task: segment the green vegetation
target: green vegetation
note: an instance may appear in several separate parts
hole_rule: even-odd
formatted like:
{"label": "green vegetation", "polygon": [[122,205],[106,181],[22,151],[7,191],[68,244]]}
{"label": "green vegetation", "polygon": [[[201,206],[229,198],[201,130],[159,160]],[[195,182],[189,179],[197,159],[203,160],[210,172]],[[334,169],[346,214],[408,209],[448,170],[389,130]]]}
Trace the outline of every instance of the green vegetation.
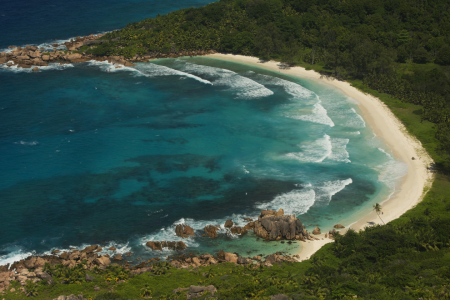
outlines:
{"label": "green vegetation", "polygon": [[[156,299],[186,299],[186,292],[171,293],[173,289],[195,285],[215,285],[219,299],[268,299],[272,295],[283,293],[295,299],[352,299],[356,295],[361,299],[450,299],[450,161],[449,157],[450,143],[449,107],[450,99],[450,8],[448,1],[364,0],[339,1],[335,0],[222,0],[198,9],[190,8],[128,25],[124,29],[112,32],[102,37],[106,42],[86,51],[95,55],[123,55],[129,58],[139,55],[162,53],[175,53],[187,50],[208,50],[257,56],[265,60],[275,58],[288,66],[300,65],[337,78],[348,80],[356,87],[381,99],[405,125],[408,131],[419,139],[436,163],[432,168],[436,173],[436,179],[421,203],[398,219],[383,226],[372,227],[358,233],[350,230],[343,236],[338,235],[335,242],[324,247],[309,260],[299,263],[286,263],[267,268],[240,267],[229,264],[186,270],[174,269],[165,264],[160,264],[151,272],[132,277],[120,267],[110,267],[107,271],[87,272],[95,278],[93,282],[86,282],[77,271],[68,271],[60,266],[49,271],[59,279],[49,286],[44,283],[27,286],[25,291],[37,299],[49,299],[61,295],[88,293],[95,299],[121,299],[145,297]],[[22,299],[23,293],[8,293],[6,299]],[[101,291],[92,290],[96,284]]]}

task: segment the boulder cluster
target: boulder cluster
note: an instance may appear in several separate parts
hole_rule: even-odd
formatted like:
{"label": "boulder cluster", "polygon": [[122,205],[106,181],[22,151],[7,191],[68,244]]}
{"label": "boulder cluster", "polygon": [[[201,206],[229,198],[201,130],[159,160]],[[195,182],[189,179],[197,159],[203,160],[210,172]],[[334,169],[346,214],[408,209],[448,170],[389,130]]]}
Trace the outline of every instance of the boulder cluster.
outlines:
{"label": "boulder cluster", "polygon": [[146,243],[147,244],[145,245],[153,250],[160,251],[162,251],[163,248],[167,248],[170,250],[174,250],[179,251],[183,250],[188,247],[187,246],[184,242],[180,241],[174,242],[176,241],[169,242],[165,241],[159,242],[161,241],[150,241]]}
{"label": "boulder cluster", "polygon": [[[21,68],[31,68],[34,66],[33,71],[37,71],[39,70],[38,66],[46,66],[51,62],[81,62],[86,61],[92,58],[80,53],[73,53],[70,51],[74,51],[85,45],[89,45],[96,42],[103,34],[93,35],[83,37],[78,37],[70,41],[63,44],[53,44],[53,51],[48,51],[43,48],[39,48],[35,46],[18,47],[10,46],[11,52],[0,52],[0,64],[7,63],[8,68],[9,67],[16,65]],[[65,46],[68,51],[63,51],[56,49],[61,46]]]}
{"label": "boulder cluster", "polygon": [[[50,284],[52,278],[49,274],[43,271],[43,267],[47,263],[52,266],[59,264],[69,267],[74,267],[86,259],[86,268],[90,270],[97,266],[102,269],[104,269],[111,264],[111,260],[108,254],[100,255],[96,252],[102,251],[102,248],[97,245],[91,245],[80,251],[78,250],[74,250],[60,253],[59,249],[52,252],[53,255],[37,256],[32,256],[14,263],[13,264],[0,267],[0,293],[7,289],[11,281],[14,280],[20,282],[21,286],[25,286],[29,279],[35,283],[45,279],[47,279]],[[29,272],[28,270],[34,270],[33,272]],[[10,270],[15,270],[15,272]]]}
{"label": "boulder cluster", "polygon": [[[104,34],[92,35],[81,37],[77,37],[67,42],[59,44],[52,44],[53,50],[28,45],[24,47],[9,46],[11,52],[0,52],[0,64],[7,64],[7,68],[15,66],[22,68],[32,68],[33,71],[39,71],[39,66],[47,66],[52,62],[58,62],[61,64],[83,62],[91,60],[104,61],[126,66],[134,66],[133,62],[145,62],[155,58],[174,58],[182,56],[194,56],[205,55],[215,53],[213,50],[207,51],[202,50],[194,51],[184,51],[165,54],[157,52],[144,55],[135,55],[132,59],[127,59],[122,56],[95,56],[91,54],[87,54],[83,51],[78,51],[81,47],[86,46],[92,47],[109,41],[99,39]],[[61,50],[61,47],[65,48],[68,50]],[[121,68],[120,65],[115,68]],[[51,48],[49,44],[47,48]]]}

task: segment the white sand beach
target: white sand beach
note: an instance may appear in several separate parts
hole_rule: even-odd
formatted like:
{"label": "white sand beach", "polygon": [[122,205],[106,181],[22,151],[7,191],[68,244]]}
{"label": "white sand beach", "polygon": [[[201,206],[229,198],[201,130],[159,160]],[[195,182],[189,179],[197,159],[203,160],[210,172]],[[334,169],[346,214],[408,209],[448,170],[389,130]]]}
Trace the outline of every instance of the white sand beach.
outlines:
{"label": "white sand beach", "polygon": [[[364,118],[377,136],[382,139],[392,151],[395,157],[405,162],[408,166],[408,171],[402,181],[400,188],[388,199],[381,203],[383,212],[382,218],[386,223],[399,217],[420,202],[432,183],[433,174],[427,169],[433,161],[417,139],[411,136],[400,121],[380,99],[364,93],[353,87],[347,82],[335,80],[330,80],[322,76],[317,72],[300,67],[294,67],[287,69],[280,69],[279,62],[272,61],[261,63],[258,58],[246,56],[226,54],[212,54],[207,57],[235,62],[266,69],[284,74],[319,81],[331,85],[339,89],[348,96],[358,101]],[[320,235],[318,241],[309,241],[301,244],[302,248],[299,253],[301,260],[307,259],[324,245],[333,241]],[[342,224],[358,231],[367,226],[371,226],[375,224],[383,224],[375,211],[371,211],[352,224]],[[321,228],[322,232],[327,232],[332,228]]]}

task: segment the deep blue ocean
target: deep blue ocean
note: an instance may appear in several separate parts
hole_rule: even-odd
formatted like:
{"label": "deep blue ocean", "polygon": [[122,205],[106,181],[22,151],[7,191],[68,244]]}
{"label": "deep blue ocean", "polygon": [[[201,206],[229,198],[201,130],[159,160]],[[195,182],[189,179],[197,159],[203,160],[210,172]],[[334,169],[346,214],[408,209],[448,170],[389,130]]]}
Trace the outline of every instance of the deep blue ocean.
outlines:
{"label": "deep blue ocean", "polygon": [[[34,254],[47,253],[52,250],[98,244],[104,247],[117,246],[119,253],[134,252],[130,259],[155,256],[143,245],[150,240],[180,240],[174,233],[175,224],[185,223],[195,228],[199,236],[187,239],[188,252],[213,252],[222,249],[243,254],[268,254],[277,251],[296,252],[299,244],[258,241],[252,233],[242,237],[230,235],[223,228],[218,239],[201,238],[203,226],[210,224],[223,224],[228,217],[243,225],[245,217],[256,217],[262,208],[284,209],[286,213],[297,215],[309,229],[319,226],[327,231],[336,223],[348,225],[375,203],[387,199],[406,170],[404,164],[395,160],[386,145],[375,136],[362,117],[356,101],[323,84],[233,63],[202,57],[162,59],[125,68],[106,63],[90,62],[62,66],[50,65],[35,73],[28,70],[0,68],[0,265]],[[68,2],[38,1],[8,1],[0,6],[0,50],[12,45],[45,45],[54,41],[117,29],[129,23],[182,8],[204,5],[212,1],[89,1]]]}

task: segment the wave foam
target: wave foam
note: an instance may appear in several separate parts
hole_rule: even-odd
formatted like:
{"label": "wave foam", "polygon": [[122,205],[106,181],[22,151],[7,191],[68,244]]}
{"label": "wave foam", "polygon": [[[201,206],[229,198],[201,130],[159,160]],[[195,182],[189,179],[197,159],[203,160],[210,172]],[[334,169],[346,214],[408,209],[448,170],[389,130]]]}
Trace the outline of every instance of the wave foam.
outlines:
{"label": "wave foam", "polygon": [[197,74],[207,75],[213,77],[220,77],[212,82],[216,86],[226,86],[236,93],[237,98],[249,99],[269,96],[274,94],[271,90],[267,88],[263,85],[249,78],[240,75],[230,70],[195,64],[190,63],[186,63],[182,66],[183,71],[196,73]]}
{"label": "wave foam", "polygon": [[300,145],[302,152],[290,153],[285,156],[296,159],[303,162],[313,162],[317,163],[321,162],[325,159],[332,154],[332,145],[331,141],[330,136],[325,134],[323,138],[314,141],[307,144]]}
{"label": "wave foam", "polygon": [[328,116],[327,111],[320,103],[313,104],[313,108],[310,114],[293,116],[288,116],[288,117],[316,123],[331,126],[329,127],[334,127],[335,125],[331,118]]}
{"label": "wave foam", "polygon": [[349,178],[345,180],[340,180],[324,182],[323,185],[315,188],[316,194],[316,199],[315,203],[321,206],[325,206],[329,204],[333,196],[344,189],[345,187],[353,182],[351,178]]}
{"label": "wave foam", "polygon": [[[49,66],[37,66],[37,67],[40,71],[57,70],[66,70],[64,69],[75,67],[71,64],[67,64],[51,63],[47,65]],[[16,73],[33,73],[32,68],[21,68],[17,66],[19,65],[14,65],[10,67],[8,67],[6,63],[4,64],[0,64],[0,69],[6,71],[8,71]]]}
{"label": "wave foam", "polygon": [[273,200],[267,203],[261,204],[256,207],[259,209],[273,209],[277,210],[282,207],[286,214],[291,214],[300,215],[306,213],[313,204],[314,206],[315,198],[315,191],[311,187],[307,187],[300,190],[293,190],[287,193],[276,196]]}
{"label": "wave foam", "polygon": [[332,138],[331,141],[332,148],[332,152],[328,157],[328,159],[340,162],[348,163],[352,162],[349,159],[349,154],[346,149],[347,144],[349,143],[349,139],[337,138]]}
{"label": "wave foam", "polygon": [[40,144],[36,141],[29,142],[23,141],[18,141],[20,142],[16,142],[13,144],[18,144],[28,146],[34,146]]}
{"label": "wave foam", "polygon": [[283,87],[287,93],[291,95],[295,99],[301,99],[303,100],[310,97],[315,95],[315,93],[302,86],[301,85],[287,80],[283,80],[283,79],[271,76],[259,74],[257,78],[261,80],[258,81],[264,84],[269,84]]}

